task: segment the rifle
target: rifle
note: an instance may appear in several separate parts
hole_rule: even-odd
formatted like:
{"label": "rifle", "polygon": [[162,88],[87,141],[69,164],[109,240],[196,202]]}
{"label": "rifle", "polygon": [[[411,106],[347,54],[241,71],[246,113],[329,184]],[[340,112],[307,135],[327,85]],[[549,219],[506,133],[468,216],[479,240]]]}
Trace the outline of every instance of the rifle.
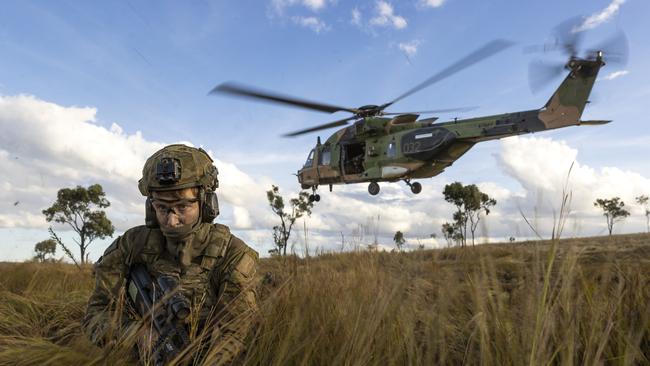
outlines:
{"label": "rifle", "polygon": [[158,339],[153,348],[154,365],[164,365],[176,357],[189,343],[189,336],[183,325],[183,321],[190,313],[190,305],[188,300],[177,291],[178,284],[175,278],[169,275],[161,275],[154,281],[143,264],[136,264],[131,267],[127,289],[129,297],[143,319],[150,319],[152,324],[158,335]]}

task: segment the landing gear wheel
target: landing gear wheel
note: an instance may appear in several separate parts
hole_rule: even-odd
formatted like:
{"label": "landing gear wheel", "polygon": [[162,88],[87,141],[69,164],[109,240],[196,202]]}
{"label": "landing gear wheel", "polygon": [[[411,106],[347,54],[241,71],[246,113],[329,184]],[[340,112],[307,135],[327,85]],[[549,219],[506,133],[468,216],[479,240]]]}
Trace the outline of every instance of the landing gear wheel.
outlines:
{"label": "landing gear wheel", "polygon": [[419,194],[421,192],[422,188],[421,184],[419,182],[415,182],[410,185],[411,192],[415,194]]}
{"label": "landing gear wheel", "polygon": [[312,192],[311,196],[310,194],[309,197],[309,202],[319,202],[320,200],[320,195],[316,193],[317,187],[319,186],[315,185],[313,186],[311,186]]}
{"label": "landing gear wheel", "polygon": [[380,190],[380,186],[375,182],[371,182],[368,187],[368,192],[373,196],[378,194]]}

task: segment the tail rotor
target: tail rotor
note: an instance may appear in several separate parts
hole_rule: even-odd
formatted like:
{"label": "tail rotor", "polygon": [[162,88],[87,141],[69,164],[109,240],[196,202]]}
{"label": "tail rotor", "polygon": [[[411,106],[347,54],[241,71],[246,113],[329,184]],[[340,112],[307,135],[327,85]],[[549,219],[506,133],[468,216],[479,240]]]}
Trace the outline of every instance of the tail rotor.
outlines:
{"label": "tail rotor", "polygon": [[524,51],[528,53],[541,53],[546,54],[559,52],[567,57],[568,61],[560,62],[544,61],[539,59],[532,61],[529,66],[529,85],[532,92],[536,93],[559,77],[567,70],[576,72],[582,60],[603,62],[602,63],[623,65],[627,62],[628,52],[628,43],[625,34],[621,31],[593,47],[587,49],[582,46],[586,30],[583,26],[584,18],[576,17],[564,21],[553,29],[549,42],[542,45],[528,47]]}

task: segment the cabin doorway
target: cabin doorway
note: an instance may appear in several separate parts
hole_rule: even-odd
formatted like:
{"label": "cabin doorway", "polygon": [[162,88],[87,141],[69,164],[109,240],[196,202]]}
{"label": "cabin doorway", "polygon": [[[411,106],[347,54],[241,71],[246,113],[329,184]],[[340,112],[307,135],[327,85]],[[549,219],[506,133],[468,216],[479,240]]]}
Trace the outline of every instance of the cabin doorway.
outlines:
{"label": "cabin doorway", "polygon": [[342,163],[343,171],[344,175],[355,174],[361,174],[365,170],[364,166],[365,158],[365,142],[357,142],[341,145],[342,153]]}

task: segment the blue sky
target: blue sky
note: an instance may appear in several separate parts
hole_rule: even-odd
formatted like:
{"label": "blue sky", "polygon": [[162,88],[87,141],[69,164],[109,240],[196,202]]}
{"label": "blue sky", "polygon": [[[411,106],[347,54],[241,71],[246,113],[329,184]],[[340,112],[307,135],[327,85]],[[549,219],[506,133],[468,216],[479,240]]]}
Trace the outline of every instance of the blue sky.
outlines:
{"label": "blue sky", "polygon": [[[556,24],[580,14],[595,25],[586,36],[586,47],[622,29],[629,39],[630,60],[626,66],[605,66],[583,119],[613,119],[615,123],[595,128],[569,128],[517,139],[479,144],[441,176],[423,182],[425,192],[414,199],[402,184],[387,184],[379,197],[368,198],[365,185],[335,187],[335,192],[322,194],[323,200],[308,220],[310,245],[327,249],[362,226],[368,236],[369,218],[384,212],[378,235],[388,244],[395,229],[403,229],[410,244],[441,245],[427,238],[449,215],[450,209],[439,194],[444,184],[455,181],[478,184],[501,201],[494,214],[486,219],[485,237],[531,236],[518,217],[518,206],[537,212],[543,231],[548,231],[558,182],[545,186],[533,174],[563,177],[574,159],[580,164],[574,172],[576,195],[584,200],[576,204],[573,235],[603,234],[604,221],[591,206],[589,194],[621,195],[631,207],[634,195],[650,194],[649,136],[645,106],[650,98],[648,27],[649,2],[636,0],[514,2],[510,1],[363,1],[285,0],[228,2],[207,0],[186,2],[136,1],[95,2],[73,1],[20,1],[4,3],[0,19],[0,134],[0,168],[11,173],[0,179],[0,259],[20,260],[30,257],[34,242],[47,238],[47,225],[39,212],[53,202],[58,188],[102,182],[114,204],[108,214],[120,231],[139,223],[142,203],[135,187],[141,164],[148,155],[164,144],[183,141],[207,148],[217,160],[221,174],[223,215],[219,218],[263,254],[270,248],[270,228],[274,223],[263,194],[273,182],[288,194],[299,190],[294,174],[317,139],[315,134],[287,140],[280,134],[345,117],[207,95],[217,83],[233,80],[314,100],[353,107],[387,102],[491,39],[504,38],[516,42],[515,46],[396,104],[392,110],[403,111],[479,105],[477,110],[439,117],[446,120],[541,107],[561,79],[536,94],[530,92],[527,78],[529,61],[539,56],[522,53],[523,46],[542,43]],[[646,223],[637,206],[631,218],[620,226],[620,232],[643,231]],[[109,241],[101,241],[91,247],[91,257],[97,258]],[[304,245],[303,233],[296,233],[296,252]],[[519,166],[512,156],[524,156],[528,166]],[[608,80],[608,75],[618,71],[620,76]],[[635,182],[623,190],[623,182]]]}

